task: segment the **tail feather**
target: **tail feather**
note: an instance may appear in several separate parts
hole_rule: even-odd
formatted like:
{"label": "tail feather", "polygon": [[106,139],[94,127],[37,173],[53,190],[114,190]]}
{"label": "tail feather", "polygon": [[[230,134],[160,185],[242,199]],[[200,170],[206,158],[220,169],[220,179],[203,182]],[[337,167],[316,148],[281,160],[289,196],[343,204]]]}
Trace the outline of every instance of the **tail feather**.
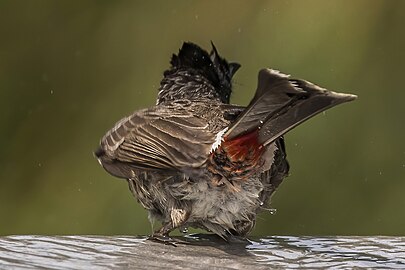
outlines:
{"label": "tail feather", "polygon": [[330,108],[342,103],[354,100],[357,96],[349,94],[336,93],[325,89],[303,80],[297,80],[289,79],[289,76],[274,70],[268,69],[264,69],[259,72],[259,78],[257,90],[253,99],[247,108],[229,128],[224,137],[230,140],[250,132],[258,128],[258,140],[263,146],[271,143],[276,139],[290,130],[315,115]]}

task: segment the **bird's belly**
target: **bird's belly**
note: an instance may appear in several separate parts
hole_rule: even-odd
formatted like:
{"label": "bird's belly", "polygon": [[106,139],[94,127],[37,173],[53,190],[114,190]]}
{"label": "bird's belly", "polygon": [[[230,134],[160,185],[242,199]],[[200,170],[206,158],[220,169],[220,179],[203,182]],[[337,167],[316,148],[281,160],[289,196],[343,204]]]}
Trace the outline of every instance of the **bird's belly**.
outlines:
{"label": "bird's belly", "polygon": [[207,177],[202,176],[197,179],[188,179],[184,176],[175,176],[168,178],[157,179],[152,175],[145,173],[139,173],[137,178],[129,181],[130,189],[138,200],[149,212],[150,218],[166,221],[171,218],[173,210],[184,209],[187,213],[187,221],[184,226],[200,227],[211,231],[220,235],[224,235],[228,231],[236,232],[241,235],[247,234],[254,225],[257,211],[263,205],[259,198],[263,189],[263,185],[260,180],[260,176],[252,176],[247,181],[243,181],[237,189],[232,189],[225,185],[220,186],[213,184],[213,181]]}
{"label": "bird's belly", "polygon": [[248,181],[244,181],[237,190],[224,186],[216,186],[207,181],[200,181],[191,185],[191,191],[186,198],[192,202],[192,211],[189,220],[190,223],[196,223],[220,235],[224,233],[224,230],[231,230],[240,234],[247,234],[246,228],[250,231],[254,224],[257,212],[261,205],[259,196],[263,189],[263,186],[258,177],[251,177]]}

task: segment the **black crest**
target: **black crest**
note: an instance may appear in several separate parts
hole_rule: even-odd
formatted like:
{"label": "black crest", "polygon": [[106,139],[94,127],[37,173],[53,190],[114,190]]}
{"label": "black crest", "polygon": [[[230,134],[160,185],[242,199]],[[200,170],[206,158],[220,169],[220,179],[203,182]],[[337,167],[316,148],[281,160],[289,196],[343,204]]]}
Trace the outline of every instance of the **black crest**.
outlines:
{"label": "black crest", "polygon": [[[229,103],[229,98],[231,93],[232,83],[232,78],[240,66],[238,63],[229,63],[223,58],[219,54],[213,43],[211,52],[209,53],[194,43],[188,42],[184,42],[177,55],[173,54],[170,62],[172,67],[164,73],[165,77],[162,82],[166,83],[165,79],[175,76],[180,76],[186,72],[191,75],[196,75],[204,77],[207,82],[215,89],[216,93],[224,103]],[[163,83],[162,89],[166,90]]]}

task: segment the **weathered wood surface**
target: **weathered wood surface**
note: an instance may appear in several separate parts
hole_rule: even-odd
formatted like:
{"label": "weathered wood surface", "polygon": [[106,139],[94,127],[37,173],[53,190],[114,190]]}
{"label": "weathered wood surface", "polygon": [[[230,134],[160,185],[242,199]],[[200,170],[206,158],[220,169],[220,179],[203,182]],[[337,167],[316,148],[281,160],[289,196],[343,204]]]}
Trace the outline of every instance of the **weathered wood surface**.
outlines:
{"label": "weathered wood surface", "polygon": [[7,236],[0,238],[0,269],[173,269],[243,269],[306,268],[310,269],[332,267],[333,269],[390,268],[405,269],[405,237],[302,237],[278,236],[265,238],[255,241],[238,241],[227,243],[214,237],[208,236],[189,237],[181,238],[190,244],[180,244],[175,247],[146,240],[146,237],[117,236]]}

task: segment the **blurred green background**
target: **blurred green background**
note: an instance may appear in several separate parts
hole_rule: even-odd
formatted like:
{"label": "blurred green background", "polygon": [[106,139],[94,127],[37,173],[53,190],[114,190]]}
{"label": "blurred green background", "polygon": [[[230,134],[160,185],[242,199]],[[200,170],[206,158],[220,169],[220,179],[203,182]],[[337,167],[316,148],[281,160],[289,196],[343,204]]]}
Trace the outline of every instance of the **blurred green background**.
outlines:
{"label": "blurred green background", "polygon": [[168,67],[171,54],[177,52],[183,41],[193,41],[208,49],[213,39],[221,55],[241,63],[242,67],[235,76],[233,103],[247,104],[255,91],[257,73],[260,68],[271,67],[329,88],[359,95],[359,100],[327,111],[295,129],[286,136],[291,173],[273,199],[272,207],[278,210],[276,214],[262,213],[253,235],[405,235],[405,94],[403,78],[405,69],[405,1],[199,1],[8,1],[0,0],[0,234],[148,234],[152,231],[146,213],[132,197],[125,182],[108,175],[92,155],[101,137],[116,121],[138,109],[153,105],[162,73]]}

